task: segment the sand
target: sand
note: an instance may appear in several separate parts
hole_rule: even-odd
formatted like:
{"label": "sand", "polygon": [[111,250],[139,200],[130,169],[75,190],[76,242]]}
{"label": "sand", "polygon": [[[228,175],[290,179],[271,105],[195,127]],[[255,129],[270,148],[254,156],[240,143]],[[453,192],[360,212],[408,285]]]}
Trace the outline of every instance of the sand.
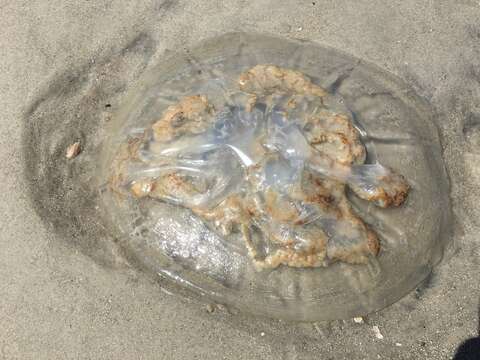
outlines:
{"label": "sand", "polygon": [[[461,342],[478,334],[480,281],[479,219],[480,143],[480,4],[475,1],[313,1],[146,1],[139,5],[131,1],[53,1],[0,2],[0,107],[2,111],[0,135],[0,182],[3,186],[0,207],[0,359],[422,359],[450,359]],[[434,107],[441,132],[445,159],[452,185],[451,193],[456,219],[453,254],[416,290],[394,305],[367,317],[360,324],[351,320],[311,324],[293,324],[251,317],[205,306],[192,299],[170,295],[167,285],[140,272],[112,248],[103,246],[101,241],[83,242],[89,234],[76,234],[69,225],[62,230],[51,216],[68,210],[46,206],[32,195],[36,177],[29,171],[36,160],[28,120],[42,116],[54,132],[66,128],[62,119],[88,119],[88,109],[101,111],[106,121],[131,85],[147,67],[160,61],[165,52],[192,46],[200,40],[230,31],[260,31],[291,38],[306,39],[337,48],[376,64],[402,78]],[[71,126],[72,142],[91,136]],[[79,217],[78,222],[96,219]],[[383,339],[372,329],[376,325]]]}

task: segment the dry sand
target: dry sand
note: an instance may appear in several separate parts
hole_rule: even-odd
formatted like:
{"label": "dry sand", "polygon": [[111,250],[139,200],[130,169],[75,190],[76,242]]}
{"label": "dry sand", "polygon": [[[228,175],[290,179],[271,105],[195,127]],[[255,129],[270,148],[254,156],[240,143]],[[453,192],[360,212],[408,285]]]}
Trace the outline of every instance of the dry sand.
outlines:
{"label": "dry sand", "polygon": [[[140,5],[126,0],[86,1],[0,1],[0,107],[2,111],[0,134],[0,182],[2,189],[0,208],[0,359],[375,359],[450,359],[460,343],[478,334],[480,283],[480,204],[480,22],[480,2],[471,0],[429,1],[260,1],[145,1]],[[444,153],[452,184],[452,196],[456,218],[455,238],[456,250],[452,257],[441,265],[423,285],[399,302],[378,313],[369,315],[362,324],[350,321],[310,324],[295,324],[252,318],[220,309],[211,312],[195,301],[172,296],[155,281],[123,263],[120,255],[95,243],[82,243],[79,234],[56,236],[52,230],[28,187],[36,179],[25,172],[25,163],[34,163],[33,147],[22,137],[25,123],[35,109],[47,114],[55,105],[55,118],[46,121],[60,121],[63,110],[68,119],[76,100],[96,98],[98,102],[82,103],[77,109],[97,109],[109,102],[112,106],[101,111],[106,118],[115,108],[123,93],[146,67],[161,60],[163,52],[191,46],[203,39],[231,31],[261,31],[292,38],[306,39],[334,47],[376,64],[402,78],[434,106],[443,137]],[[62,99],[69,91],[73,100],[63,105],[57,101],[47,103],[45,99]],[[72,137],[89,136],[72,131]],[[372,329],[377,325],[383,340]],[[52,215],[60,209],[47,209]],[[89,116],[79,111],[78,118]]]}

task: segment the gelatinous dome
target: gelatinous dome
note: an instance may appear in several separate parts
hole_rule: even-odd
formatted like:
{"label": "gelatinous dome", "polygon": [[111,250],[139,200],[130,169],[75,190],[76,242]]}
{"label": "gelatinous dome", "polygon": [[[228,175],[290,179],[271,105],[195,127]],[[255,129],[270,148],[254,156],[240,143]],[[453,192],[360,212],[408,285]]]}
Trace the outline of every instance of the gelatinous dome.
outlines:
{"label": "gelatinous dome", "polygon": [[104,195],[105,212],[109,214],[113,231],[118,233],[126,250],[151,270],[214,300],[254,313],[281,318],[309,321],[351,317],[379,309],[397,300],[424,278],[442,255],[449,218],[448,185],[445,177],[436,130],[429,116],[428,107],[398,80],[374,67],[335,51],[310,44],[251,34],[230,34],[207,42],[183,55],[171,56],[147,74],[112,122],[108,141],[102,156],[102,179],[110,185]]}

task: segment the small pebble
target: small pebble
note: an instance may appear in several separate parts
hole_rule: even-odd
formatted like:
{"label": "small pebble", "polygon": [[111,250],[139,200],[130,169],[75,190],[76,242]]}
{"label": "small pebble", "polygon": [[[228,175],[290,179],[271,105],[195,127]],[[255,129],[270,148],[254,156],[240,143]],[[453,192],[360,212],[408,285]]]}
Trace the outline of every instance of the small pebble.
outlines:
{"label": "small pebble", "polygon": [[385,338],[384,337],[381,333],[379,327],[375,325],[375,326],[372,327],[373,330],[377,339],[381,340]]}
{"label": "small pebble", "polygon": [[359,324],[364,323],[363,317],[354,317],[353,319],[355,323]]}
{"label": "small pebble", "polygon": [[72,159],[76,157],[81,151],[81,149],[80,142],[75,142],[67,148],[66,153],[66,158],[68,159]]}
{"label": "small pebble", "polygon": [[207,312],[209,313],[213,313],[215,310],[215,305],[213,304],[207,304],[206,309]]}
{"label": "small pebble", "polygon": [[266,336],[265,335],[265,332],[261,332],[260,335],[262,337]]}
{"label": "small pebble", "polygon": [[401,347],[402,345],[402,344],[397,342],[397,343],[394,344],[398,347]]}
{"label": "small pebble", "polygon": [[215,304],[215,306],[219,311],[229,313],[229,310],[225,305],[221,304]]}

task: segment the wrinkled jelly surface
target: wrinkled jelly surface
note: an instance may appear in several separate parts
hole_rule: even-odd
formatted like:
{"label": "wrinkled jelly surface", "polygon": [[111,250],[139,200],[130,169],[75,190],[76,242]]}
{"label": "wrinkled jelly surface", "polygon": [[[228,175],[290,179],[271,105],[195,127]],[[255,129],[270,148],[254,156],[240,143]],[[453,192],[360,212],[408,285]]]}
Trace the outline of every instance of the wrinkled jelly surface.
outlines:
{"label": "wrinkled jelly surface", "polygon": [[[250,34],[230,34],[202,45],[185,55],[176,55],[149,73],[131,95],[112,123],[111,136],[105,146],[102,176],[106,183],[116,175],[114,191],[105,191],[105,211],[111,219],[112,230],[118,233],[126,250],[152,271],[198,293],[249,312],[281,318],[312,321],[362,315],[385,306],[398,299],[424,278],[443,253],[449,218],[448,189],[435,130],[430,121],[428,107],[395,78],[345,55],[315,45]],[[326,92],[324,96],[314,95],[272,87],[251,91],[239,85],[239,77],[260,64],[274,64],[280,68],[297,70]],[[178,136],[159,137],[154,124],[186,97],[205,96],[211,108],[207,126],[200,122]],[[338,114],[346,117],[356,137],[347,139],[359,152],[353,156],[336,137],[318,139],[319,122],[329,129],[328,134],[348,135],[333,122],[308,121],[317,114],[322,119]],[[405,203],[403,198],[394,205],[374,196],[380,192],[394,195],[404,184],[410,192]],[[126,156],[119,149],[133,142],[137,143]],[[182,181],[180,188],[171,186],[171,173]],[[368,247],[373,237],[381,252]],[[172,126],[183,127],[180,116]]]}

